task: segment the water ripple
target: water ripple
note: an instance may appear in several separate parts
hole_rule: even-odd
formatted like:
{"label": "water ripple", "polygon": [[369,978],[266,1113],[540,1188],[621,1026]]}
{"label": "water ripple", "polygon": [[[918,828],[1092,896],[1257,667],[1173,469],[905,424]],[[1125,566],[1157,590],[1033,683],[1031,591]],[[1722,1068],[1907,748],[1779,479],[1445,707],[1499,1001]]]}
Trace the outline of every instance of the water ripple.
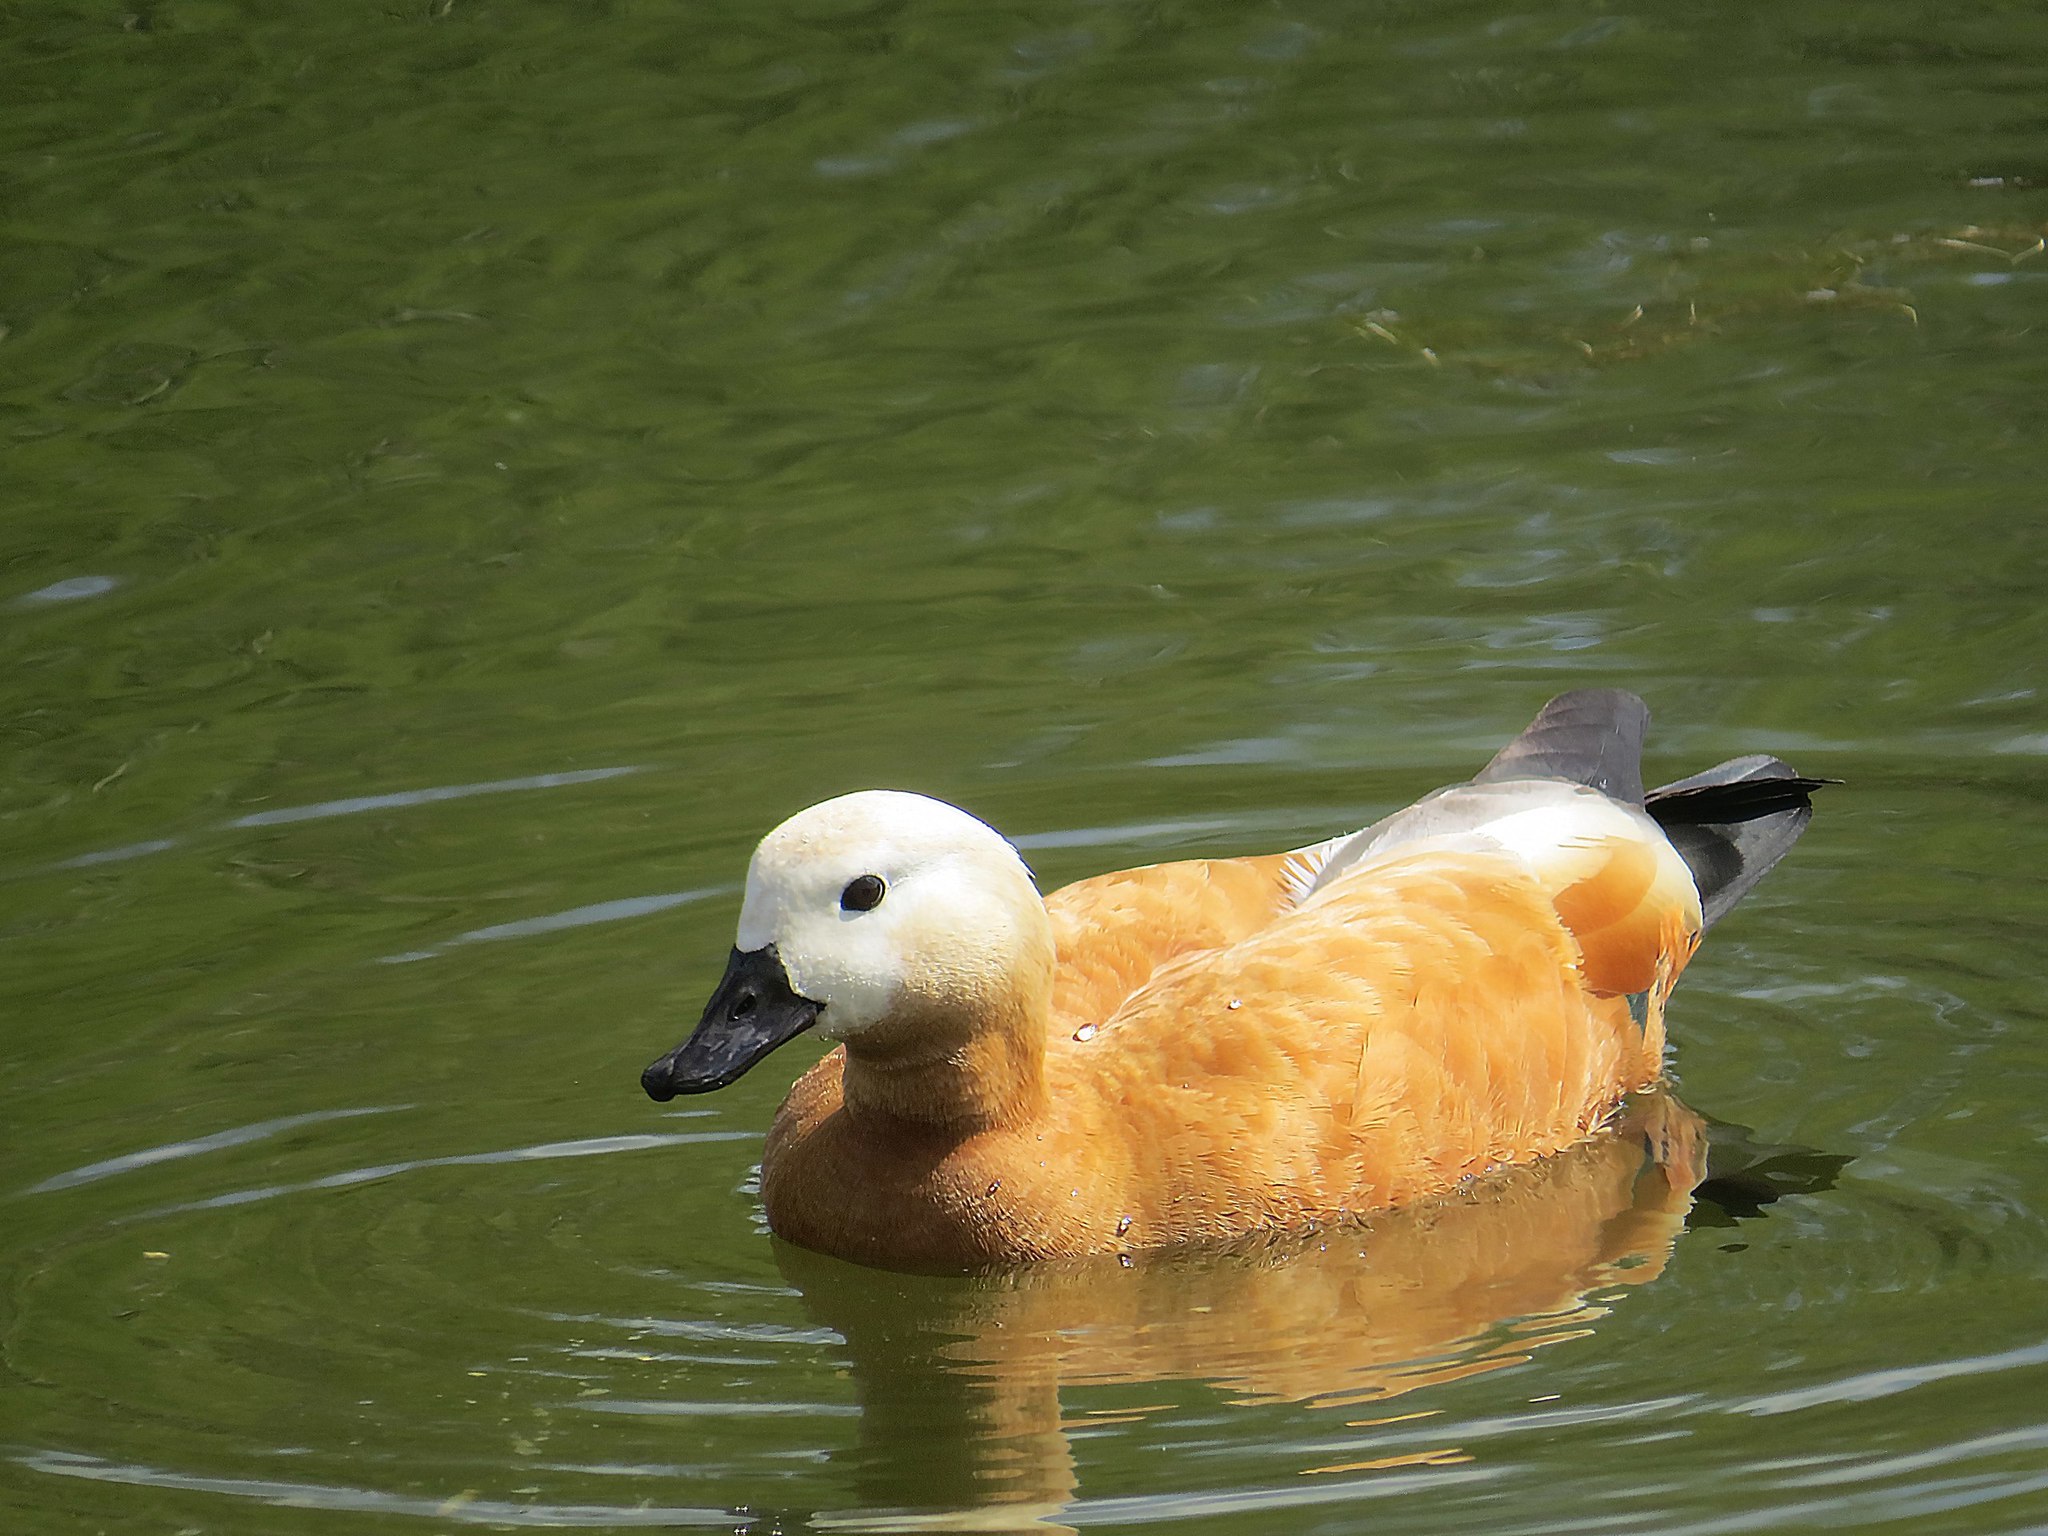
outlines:
{"label": "water ripple", "polygon": [[1022,851],[1112,846],[1140,842],[1175,840],[1189,835],[1242,829],[1238,821],[1227,818],[1206,818],[1138,823],[1059,830],[1016,837],[1011,842]]}
{"label": "water ripple", "polygon": [[18,609],[45,606],[93,598],[113,591],[119,584],[119,578],[100,575],[90,575],[63,579],[12,599],[7,606]]}
{"label": "water ripple", "polygon": [[574,1406],[585,1411],[637,1416],[712,1417],[860,1417],[859,1405],[790,1401],[623,1399],[597,1399],[577,1402]]}
{"label": "water ripple", "polygon": [[168,850],[177,846],[178,839],[152,839],[108,849],[94,851],[70,857],[51,865],[52,869],[85,868],[103,864],[119,862]]}
{"label": "water ripple", "polygon": [[550,1505],[475,1498],[465,1492],[438,1499],[332,1484],[304,1483],[272,1479],[201,1476],[63,1451],[38,1451],[14,1456],[16,1464],[40,1472],[104,1482],[225,1495],[282,1507],[415,1516],[473,1525],[530,1527],[685,1526],[731,1528],[735,1519],[734,1511],[686,1506]]}
{"label": "water ripple", "polygon": [[655,1317],[622,1317],[599,1314],[552,1312],[544,1314],[552,1322],[602,1325],[636,1336],[676,1337],[702,1341],[730,1341],[811,1347],[843,1345],[846,1341],[838,1331],[824,1327],[801,1327],[772,1323],[734,1323]]}
{"label": "water ripple", "polygon": [[311,1180],[263,1186],[158,1207],[123,1218],[127,1222],[149,1221],[183,1213],[245,1205],[296,1193],[350,1187],[428,1168],[489,1165],[597,1156],[686,1145],[752,1139],[754,1132],[643,1133],[553,1142],[491,1152],[459,1154],[399,1161],[339,1172]]}
{"label": "water ripple", "polygon": [[379,957],[377,964],[402,964],[431,958],[454,946],[518,938],[647,915],[739,889],[733,884],[724,884],[683,891],[608,900],[539,916],[511,921],[461,933],[433,947]]}
{"label": "water ripple", "polygon": [[[575,785],[613,779],[644,771],[644,765],[622,765],[594,769],[576,770],[346,798],[245,814],[217,825],[213,830],[235,830],[286,824],[463,799],[483,795]],[[159,838],[74,855],[43,867],[45,871],[86,868],[166,851],[179,845],[180,838]]]}
{"label": "water ripple", "polygon": [[642,771],[639,764],[545,774],[348,798],[246,814],[222,824],[229,829],[277,825],[466,798],[474,796],[573,785],[607,780]]}
{"label": "water ripple", "polygon": [[2038,1344],[1992,1354],[1856,1374],[1840,1380],[1806,1388],[1762,1395],[1732,1406],[1731,1411],[1758,1416],[1768,1416],[1834,1404],[1863,1401],[1895,1395],[1933,1382],[2048,1364],[2048,1340]]}
{"label": "water ripple", "polygon": [[130,1171],[257,1141],[302,1127],[332,1121],[387,1113],[414,1107],[410,1105],[383,1105],[325,1110],[280,1117],[102,1160],[47,1178],[22,1192],[26,1194],[39,1194],[76,1187]]}
{"label": "water ripple", "polygon": [[[1367,1478],[1298,1486],[1276,1486],[1079,1500],[1062,1511],[1059,1518],[1072,1526],[1146,1524],[1206,1518],[1244,1512],[1261,1512],[1434,1493],[1451,1483],[1473,1483],[1500,1479],[1505,1470],[1480,1467],[1468,1463],[1411,1472],[1383,1472]],[[859,1528],[839,1523],[838,1529]],[[889,1527],[877,1525],[868,1528],[879,1530]]]}

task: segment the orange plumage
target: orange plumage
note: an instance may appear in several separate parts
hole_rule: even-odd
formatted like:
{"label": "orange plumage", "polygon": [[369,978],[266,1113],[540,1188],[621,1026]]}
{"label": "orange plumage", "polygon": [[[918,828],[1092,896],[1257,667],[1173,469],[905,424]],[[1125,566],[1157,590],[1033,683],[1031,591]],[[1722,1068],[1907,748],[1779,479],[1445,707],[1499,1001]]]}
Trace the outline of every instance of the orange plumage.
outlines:
{"label": "orange plumage", "polygon": [[[1706,923],[1696,875],[1641,802],[1554,777],[1519,776],[1512,746],[1474,785],[1445,792],[1364,833],[1286,855],[1171,863],[1084,879],[1039,902],[1013,853],[965,814],[911,796],[851,795],[791,818],[757,852],[732,970],[693,1040],[649,1070],[649,1092],[717,1085],[709,1055],[744,1036],[750,1064],[779,1007],[845,1041],[795,1085],[767,1137],[761,1186],[771,1225],[787,1239],[858,1261],[948,1269],[1302,1229],[1424,1200],[1489,1169],[1542,1157],[1583,1140],[1663,1071],[1665,1001]],[[1803,787],[1787,797],[1774,859],[1805,824]],[[1701,826],[1726,797],[1696,793],[1687,804]]]}

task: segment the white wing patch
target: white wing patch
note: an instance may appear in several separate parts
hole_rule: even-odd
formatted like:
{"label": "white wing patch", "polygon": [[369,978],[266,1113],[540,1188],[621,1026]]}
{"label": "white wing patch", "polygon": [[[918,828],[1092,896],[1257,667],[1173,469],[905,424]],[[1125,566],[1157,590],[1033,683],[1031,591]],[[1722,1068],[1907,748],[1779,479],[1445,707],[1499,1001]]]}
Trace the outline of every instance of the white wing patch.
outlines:
{"label": "white wing patch", "polygon": [[1457,786],[1437,793],[1369,827],[1293,851],[1284,867],[1287,893],[1297,908],[1359,866],[1394,854],[1419,851],[1423,846],[1510,855],[1549,885],[1557,884],[1572,864],[1571,856],[1617,836],[1663,843],[1661,831],[1642,812],[1588,788],[1557,781],[1527,780]]}

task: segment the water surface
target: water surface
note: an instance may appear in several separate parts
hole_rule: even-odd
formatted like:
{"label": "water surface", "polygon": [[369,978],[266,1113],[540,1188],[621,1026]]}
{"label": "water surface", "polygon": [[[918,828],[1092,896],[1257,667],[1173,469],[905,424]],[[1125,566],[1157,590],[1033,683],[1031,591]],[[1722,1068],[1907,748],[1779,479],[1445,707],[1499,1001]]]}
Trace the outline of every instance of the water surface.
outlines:
{"label": "water surface", "polygon": [[[2048,1526],[2048,1038],[2040,996],[2048,265],[2048,18],[2031,6],[1446,4],[411,3],[378,9],[169,0],[18,7],[0,19],[0,719],[0,1509],[10,1530],[275,1532],[547,1526],[800,1530],[1052,1524],[1197,1532],[2010,1531]],[[1684,1104],[1841,1171],[1775,1203],[1676,1200],[1639,1139],[1356,1241],[974,1280],[886,1277],[781,1248],[762,1231],[753,1181],[763,1127],[811,1048],[794,1047],[715,1098],[656,1108],[635,1075],[689,1025],[721,966],[752,841],[803,803],[873,783],[947,795],[1019,838],[1046,884],[1156,857],[1266,850],[1358,825],[1475,767],[1553,691],[1634,687],[1656,708],[1652,781],[1753,749],[1844,780],[1793,857],[1717,931],[1671,1006]]]}

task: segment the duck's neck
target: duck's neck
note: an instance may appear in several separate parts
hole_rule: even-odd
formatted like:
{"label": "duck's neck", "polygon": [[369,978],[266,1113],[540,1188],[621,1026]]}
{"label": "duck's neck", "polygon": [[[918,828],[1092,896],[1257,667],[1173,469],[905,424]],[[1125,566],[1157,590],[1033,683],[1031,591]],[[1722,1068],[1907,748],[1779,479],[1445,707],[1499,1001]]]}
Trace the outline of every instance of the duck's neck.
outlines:
{"label": "duck's neck", "polygon": [[973,1016],[897,1015],[888,1034],[848,1040],[842,1091],[847,1111],[860,1119],[887,1119],[960,1135],[1023,1122],[1041,1113],[1045,1107],[1044,1050],[1046,1000],[1040,996],[1019,995],[1007,998],[997,1011],[977,1010]]}

